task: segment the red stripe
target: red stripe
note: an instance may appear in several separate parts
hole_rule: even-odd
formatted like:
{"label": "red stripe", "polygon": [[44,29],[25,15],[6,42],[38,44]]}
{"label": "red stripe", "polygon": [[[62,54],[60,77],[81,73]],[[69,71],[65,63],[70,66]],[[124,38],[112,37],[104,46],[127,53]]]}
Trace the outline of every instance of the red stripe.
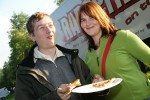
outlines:
{"label": "red stripe", "polygon": [[105,64],[106,60],[110,47],[113,40],[113,36],[111,35],[108,40],[103,54],[102,63],[102,68],[101,66],[102,71],[102,75],[105,79],[106,77],[106,71]]}

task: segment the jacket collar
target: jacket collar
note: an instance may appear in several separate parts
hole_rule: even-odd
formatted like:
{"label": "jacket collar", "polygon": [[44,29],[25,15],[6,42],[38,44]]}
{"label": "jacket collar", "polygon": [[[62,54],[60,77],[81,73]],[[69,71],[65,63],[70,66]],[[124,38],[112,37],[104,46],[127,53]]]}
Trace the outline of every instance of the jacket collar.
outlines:
{"label": "jacket collar", "polygon": [[[34,48],[38,45],[36,44],[32,46],[28,54],[22,61],[19,65],[33,68],[35,66],[34,59]],[[56,44],[56,46],[62,53],[66,55],[71,55],[71,59],[72,59],[77,56],[79,51],[77,50],[79,49],[71,49],[65,48]],[[68,56],[68,57],[69,57],[70,56]],[[70,62],[70,61],[69,60],[69,62]]]}

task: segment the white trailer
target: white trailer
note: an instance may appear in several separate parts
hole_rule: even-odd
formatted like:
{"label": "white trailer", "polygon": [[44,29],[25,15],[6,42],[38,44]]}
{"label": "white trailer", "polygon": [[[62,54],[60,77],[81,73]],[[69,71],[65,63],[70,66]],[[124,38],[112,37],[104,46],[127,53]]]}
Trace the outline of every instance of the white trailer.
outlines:
{"label": "white trailer", "polygon": [[87,48],[87,42],[84,37],[84,36],[80,30],[78,23],[78,17],[77,12],[80,6],[80,4],[88,1],[92,1],[96,2],[100,5],[102,6],[102,7],[110,17],[113,23],[119,28],[124,29],[128,29],[130,30],[140,37],[142,40],[147,39],[149,39],[150,42],[150,0],[65,0],[62,5],[55,10],[51,15],[55,23],[57,31],[57,40],[56,40],[59,45],[69,48],[75,48],[79,49],[79,55],[82,59],[84,56],[85,52]]}

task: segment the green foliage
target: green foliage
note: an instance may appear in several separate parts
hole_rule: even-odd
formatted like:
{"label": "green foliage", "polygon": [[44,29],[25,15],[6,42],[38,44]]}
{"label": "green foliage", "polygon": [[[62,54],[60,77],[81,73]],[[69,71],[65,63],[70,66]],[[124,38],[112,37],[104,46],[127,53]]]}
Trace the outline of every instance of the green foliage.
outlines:
{"label": "green foliage", "polygon": [[16,80],[16,72],[17,66],[19,63],[25,56],[28,52],[29,48],[33,45],[33,42],[28,38],[28,34],[26,30],[26,23],[28,19],[28,15],[25,14],[21,12],[22,13],[16,14],[15,12],[10,20],[11,22],[11,28],[9,32],[8,31],[10,41],[9,44],[9,45],[11,49],[11,54],[9,58],[9,61],[4,64],[3,69],[3,74],[2,78],[0,82],[1,86],[4,87],[4,86],[8,88],[10,91],[11,89],[11,88],[15,86]]}
{"label": "green foliage", "polygon": [[0,69],[0,78],[2,75],[2,69]]}
{"label": "green foliage", "polygon": [[2,74],[2,69],[0,69],[0,80],[1,80],[3,73]]}
{"label": "green foliage", "polygon": [[59,6],[65,1],[63,0],[55,0],[54,2]]}

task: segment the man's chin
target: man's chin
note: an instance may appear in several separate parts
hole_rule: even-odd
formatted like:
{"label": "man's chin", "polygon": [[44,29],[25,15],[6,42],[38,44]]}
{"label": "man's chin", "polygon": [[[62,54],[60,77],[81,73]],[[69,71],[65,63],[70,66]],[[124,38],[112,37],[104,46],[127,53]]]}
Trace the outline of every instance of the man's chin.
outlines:
{"label": "man's chin", "polygon": [[50,48],[52,48],[56,47],[56,44],[52,44],[54,45],[50,45]]}

